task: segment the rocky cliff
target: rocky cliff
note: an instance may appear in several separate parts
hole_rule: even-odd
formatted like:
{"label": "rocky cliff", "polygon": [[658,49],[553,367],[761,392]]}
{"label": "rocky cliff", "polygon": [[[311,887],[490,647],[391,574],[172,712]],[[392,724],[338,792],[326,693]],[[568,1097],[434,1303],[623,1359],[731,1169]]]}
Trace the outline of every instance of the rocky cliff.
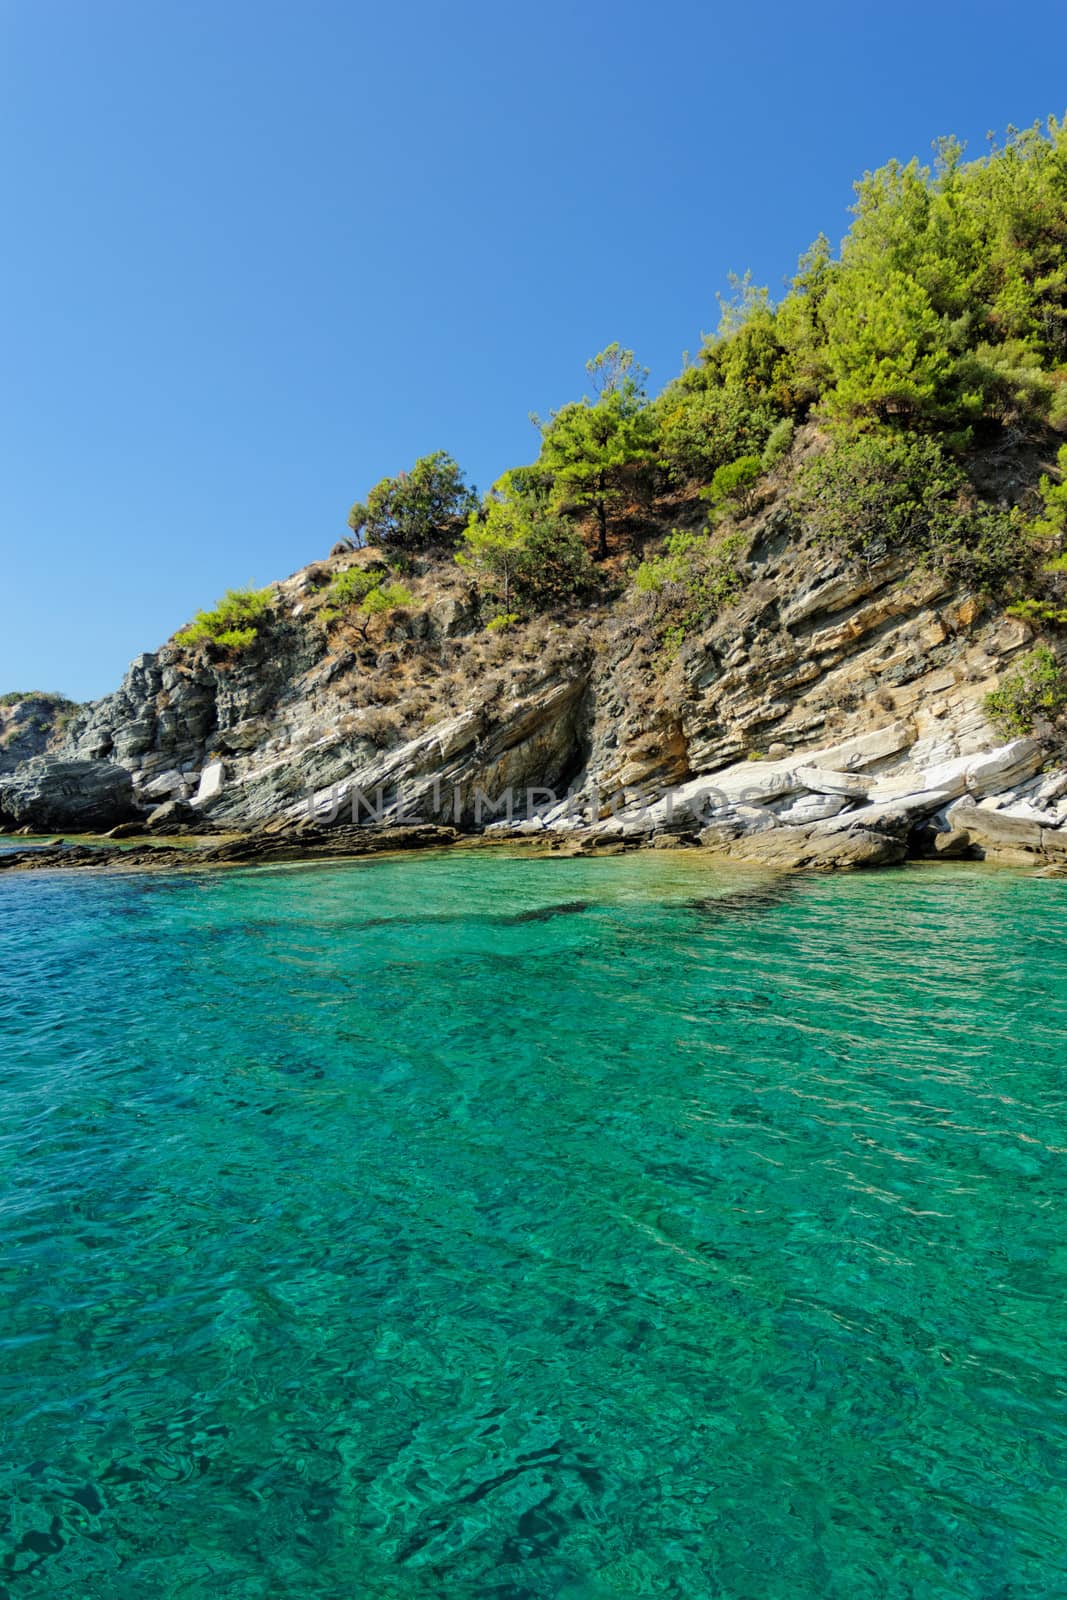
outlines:
{"label": "rocky cliff", "polygon": [[31,692],[23,694],[9,694],[0,699],[0,774],[14,772],[22,763],[45,753],[58,741],[63,730],[78,708],[61,695],[41,692]]}
{"label": "rocky cliff", "polygon": [[[796,526],[784,489],[745,524],[740,593],[672,653],[659,639],[654,600],[636,595],[620,572],[614,595],[595,605],[487,632],[472,588],[447,554],[417,560],[408,576],[412,603],[372,626],[325,625],[323,612],[330,577],[373,553],[341,552],[275,585],[270,622],[247,652],[169,644],[134,661],[117,692],[77,712],[50,746],[53,770],[22,771],[19,781],[44,792],[70,762],[104,763],[130,772],[133,804],[144,814],[169,799],[188,800],[205,823],[233,828],[419,819],[458,827],[574,835],[588,841],[702,842],[740,857],[795,864],[839,865],[896,860],[917,849],[1067,859],[1067,776],[1052,725],[1006,743],[985,718],[983,700],[1033,638],[1029,625],[947,578],[892,560],[866,565],[834,555]],[[0,783],[0,813],[14,814],[10,779]]]}

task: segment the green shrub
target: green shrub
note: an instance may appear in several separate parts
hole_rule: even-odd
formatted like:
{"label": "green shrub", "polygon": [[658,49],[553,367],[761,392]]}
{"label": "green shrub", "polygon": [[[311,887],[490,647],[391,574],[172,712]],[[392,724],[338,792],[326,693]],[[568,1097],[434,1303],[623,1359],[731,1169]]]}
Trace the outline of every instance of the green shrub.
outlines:
{"label": "green shrub", "polygon": [[1067,553],[1062,552],[1067,536],[1067,444],[1058,450],[1056,478],[1043,473],[1038,487],[1043,509],[1031,526],[1030,531],[1038,556],[1030,585],[1036,592],[1007,607],[1009,612],[1041,625],[1067,627]]}
{"label": "green shrub", "polygon": [[745,534],[737,532],[718,538],[709,535],[676,530],[666,539],[664,553],[641,563],[635,575],[635,587],[639,593],[655,595],[662,604],[667,621],[661,632],[661,642],[672,653],[692,629],[705,625],[737,598],[745,584],[740,562],[749,542]]}
{"label": "green shrub", "polygon": [[642,561],[635,575],[635,586],[639,592],[661,594],[667,590],[688,585],[695,571],[700,554],[707,548],[707,535],[681,530],[673,530],[665,541],[664,550],[660,555]]}
{"label": "green shrub", "polygon": [[319,611],[319,620],[328,629],[337,622],[346,619],[355,623],[362,637],[366,638],[370,621],[376,616],[382,616],[411,605],[413,594],[394,576],[390,578],[389,571],[382,563],[369,567],[350,567],[335,576],[327,593],[327,603]]}
{"label": "green shrub", "polygon": [[717,334],[702,349],[702,359],[706,367],[729,393],[747,396],[751,405],[757,397],[766,398],[778,412],[793,389],[793,357],[783,342],[780,323],[767,289],[753,284],[750,271],[742,276],[730,274],[730,296],[718,296],[721,314]]}
{"label": "green shrub", "polygon": [[[1011,604],[1006,609],[1008,614],[1022,618],[1038,626],[1057,627],[1067,627],[1067,604],[1051,599],[1041,599],[1033,595]],[[1067,575],[1067,565],[1058,563],[1043,570],[1047,573],[1061,577]]]}
{"label": "green shrub", "polygon": [[790,451],[795,431],[795,425],[792,418],[786,417],[780,420],[771,431],[763,448],[761,456],[761,465],[765,472],[770,470]]}
{"label": "green shrub", "polygon": [[481,587],[499,601],[506,616],[512,614],[516,602],[528,609],[541,610],[576,599],[593,588],[593,567],[585,544],[576,528],[564,518],[552,512],[546,495],[512,472],[501,478],[479,512],[471,515],[456,562],[474,574]]}
{"label": "green shrub", "polygon": [[174,642],[183,647],[191,647],[204,642],[211,642],[234,652],[245,650],[256,640],[260,626],[270,614],[274,598],[272,589],[256,590],[249,588],[241,590],[228,590],[213,611],[198,611],[192,622],[175,634]]}
{"label": "green shrub", "polygon": [[532,521],[519,556],[516,573],[516,591],[522,603],[535,610],[544,610],[583,598],[595,588],[596,577],[590,555],[578,530],[563,518],[546,516]]}
{"label": "green shrub", "polygon": [[1008,676],[1000,687],[985,697],[985,710],[998,730],[1007,737],[1030,734],[1038,717],[1053,720],[1067,708],[1067,670],[1048,647],[1041,645],[1024,657],[1015,671]]}
{"label": "green shrub", "polygon": [[355,503],[348,518],[354,544],[382,545],[403,550],[423,549],[438,543],[455,541],[463,522],[477,505],[476,492],[466,483],[461,469],[447,452],[438,451],[417,460],[410,472],[382,480],[369,492],[366,503]]}
{"label": "green shrub", "polygon": [[673,661],[684,644],[687,636],[688,630],[684,623],[673,623],[667,625],[662,631],[660,637],[660,648],[663,659],[667,662]]}
{"label": "green shrub", "polygon": [[882,431],[838,438],[828,451],[805,464],[799,475],[795,506],[818,537],[850,556],[876,560],[903,549],[918,550],[928,543],[937,524],[957,508],[964,481],[962,472],[945,458],[939,444],[926,437]]}
{"label": "green shrub", "polygon": [[1040,536],[1060,541],[1067,535],[1067,444],[1060,446],[1057,455],[1057,469],[1055,478],[1043,473],[1039,483],[1039,492],[1044,510],[1035,525],[1035,532]]}
{"label": "green shrub", "polygon": [[759,503],[758,482],[763,472],[761,457],[749,454],[716,469],[710,486],[701,491],[701,498],[707,502],[713,513],[722,514],[730,512],[740,517],[752,515]]}
{"label": "green shrub", "polygon": [[705,378],[703,387],[699,387],[695,378],[673,384],[655,403],[653,410],[658,428],[658,454],[661,466],[675,482],[709,482],[717,469],[738,458],[764,448],[775,426],[774,413],[768,403],[754,403],[751,395],[710,384]]}
{"label": "green shrub", "polygon": [[958,391],[956,406],[961,416],[982,416],[1010,426],[1053,419],[1057,405],[1057,385],[1053,374],[1043,370],[1037,353],[1024,341],[1012,340],[998,346],[983,341],[974,350],[961,353],[955,363],[954,376]]}
{"label": "green shrub", "polygon": [[372,587],[361,603],[360,609],[368,617],[385,614],[411,605],[413,597],[410,591],[399,581],[392,581]]}
{"label": "green shrub", "polygon": [[1033,565],[1034,547],[1026,519],[1018,508],[980,503],[964,507],[956,521],[946,523],[939,541],[924,558],[925,563],[936,567],[977,592],[999,596],[1024,579]]}
{"label": "green shrub", "polygon": [[380,586],[384,580],[387,570],[381,563],[370,567],[353,566],[343,570],[333,577],[327,590],[326,601],[330,607],[341,609],[360,604],[372,591]]}
{"label": "green shrub", "polygon": [[944,340],[944,326],[923,285],[907,272],[888,266],[883,254],[860,264],[858,249],[845,256],[850,269],[839,273],[827,296],[826,315],[829,334],[829,361],[836,383],[828,397],[828,407],[834,415],[850,417],[865,413],[887,421],[892,415],[909,420],[937,414],[939,398],[948,384],[950,363]]}

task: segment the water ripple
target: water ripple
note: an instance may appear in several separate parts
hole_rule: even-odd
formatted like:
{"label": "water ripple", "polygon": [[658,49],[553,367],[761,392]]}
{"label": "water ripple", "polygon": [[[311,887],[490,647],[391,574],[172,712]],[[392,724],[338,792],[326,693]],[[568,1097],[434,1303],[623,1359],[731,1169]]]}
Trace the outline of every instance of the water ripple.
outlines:
{"label": "water ripple", "polygon": [[1067,1284],[1067,954],[1063,884],[953,866],[827,880],[715,874],[696,856],[529,862],[463,855],[185,879],[7,880],[0,887],[1,1166],[0,1419],[5,1500],[0,1596],[262,1596],[604,1600],[645,1595],[773,1600],[1038,1600],[1067,1590],[1067,1388],[1062,1312]]}

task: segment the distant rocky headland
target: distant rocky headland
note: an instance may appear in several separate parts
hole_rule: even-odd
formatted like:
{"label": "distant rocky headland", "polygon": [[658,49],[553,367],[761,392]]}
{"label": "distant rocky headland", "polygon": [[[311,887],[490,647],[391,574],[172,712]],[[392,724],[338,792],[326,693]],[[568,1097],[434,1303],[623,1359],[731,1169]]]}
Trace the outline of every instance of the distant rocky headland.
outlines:
{"label": "distant rocky headland", "polygon": [[665,392],[651,399],[632,353],[614,345],[588,364],[592,393],[541,421],[538,457],[478,497],[443,451],[375,487],[351,514],[349,538],[268,590],[234,592],[131,666],[116,692],[79,708],[52,696],[7,696],[0,706],[0,827],[9,832],[112,835],[109,847],[8,853],[2,867],[215,864],[443,843],[467,837],[534,840],[548,850],[698,847],[740,861],[809,869],[886,865],[915,857],[998,858],[1056,870],[1067,863],[1067,294],[1067,133],[1054,121],[968,165],[946,144],[936,172],[893,164],[860,184],[855,223],[837,258],[817,240],[781,303],[743,282],[717,333]]}

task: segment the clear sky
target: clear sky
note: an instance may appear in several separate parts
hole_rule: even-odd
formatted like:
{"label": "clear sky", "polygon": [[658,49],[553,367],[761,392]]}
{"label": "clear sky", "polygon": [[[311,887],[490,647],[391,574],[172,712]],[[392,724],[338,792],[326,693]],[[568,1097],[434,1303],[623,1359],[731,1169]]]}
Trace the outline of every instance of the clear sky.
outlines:
{"label": "clear sky", "polygon": [[1033,0],[1015,16],[1002,0],[772,1],[761,6],[686,3],[379,0],[0,0],[0,290],[4,319],[0,395],[0,689],[54,688],[85,699],[115,688],[126,665],[230,587],[282,577],[325,552],[344,531],[349,504],[376,481],[436,447],[451,450],[479,486],[536,452],[529,410],[545,411],[583,392],[585,360],[614,338],[635,349],[659,387],[714,324],[728,271],[748,268],[775,291],[820,229],[837,242],[845,228],[853,178],[891,157],[928,156],[934,136],[955,132],[978,154],[988,131],[1067,109],[1067,9],[1061,0]]}

